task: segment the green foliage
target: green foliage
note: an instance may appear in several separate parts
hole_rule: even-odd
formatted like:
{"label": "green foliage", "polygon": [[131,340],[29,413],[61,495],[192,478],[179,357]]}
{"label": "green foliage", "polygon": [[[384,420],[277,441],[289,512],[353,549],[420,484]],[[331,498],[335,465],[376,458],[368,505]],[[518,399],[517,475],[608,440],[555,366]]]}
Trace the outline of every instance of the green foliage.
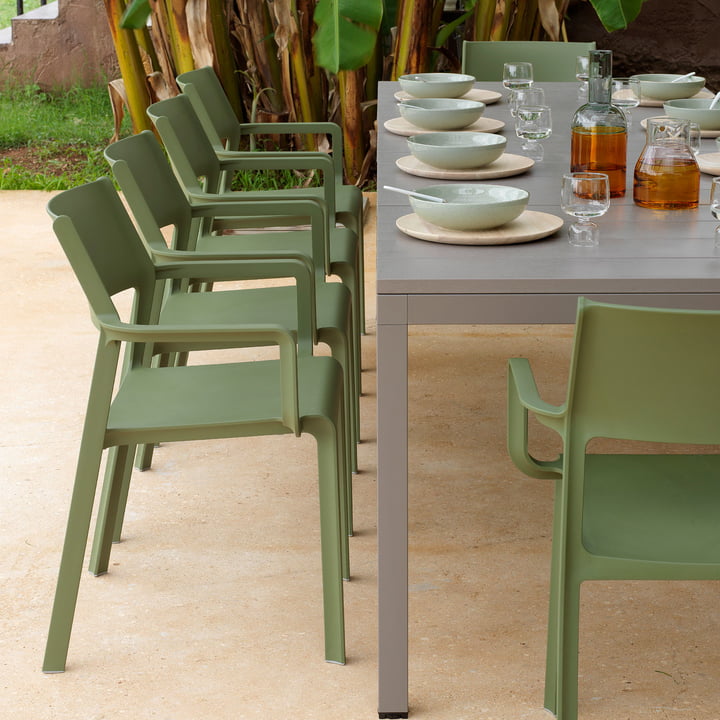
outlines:
{"label": "green foliage", "polygon": [[140,29],[145,26],[151,13],[151,8],[148,0],[133,0],[128,5],[123,15],[121,22],[121,27],[128,29]]}
{"label": "green foliage", "polygon": [[[16,0],[0,0],[0,28],[5,28],[10,27],[12,18],[16,16]],[[40,0],[24,0],[24,12],[36,9],[41,5]]]}
{"label": "green foliage", "polygon": [[[102,154],[113,133],[113,118],[107,90],[103,87],[89,88],[74,88],[68,91],[55,93],[41,91],[36,85],[0,91],[0,189],[24,189],[55,190],[64,189],[108,174],[108,168]],[[125,134],[130,131],[127,123],[122,127]]]}
{"label": "green foliage", "polygon": [[626,29],[629,23],[636,19],[641,10],[642,4],[647,0],[591,0],[591,3],[606,30],[610,32]]}
{"label": "green foliage", "polygon": [[333,73],[343,70],[351,70],[364,66],[370,59],[374,51],[383,16],[383,0],[319,0],[315,9],[314,20],[317,28],[312,40],[318,64]]}

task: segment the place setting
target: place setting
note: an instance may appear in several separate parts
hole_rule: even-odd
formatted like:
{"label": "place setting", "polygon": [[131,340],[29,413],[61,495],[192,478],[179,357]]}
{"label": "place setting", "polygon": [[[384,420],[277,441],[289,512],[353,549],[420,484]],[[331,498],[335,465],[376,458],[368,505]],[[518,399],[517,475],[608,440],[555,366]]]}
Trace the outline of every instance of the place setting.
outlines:
{"label": "place setting", "polygon": [[503,136],[494,133],[472,132],[438,132],[409,136],[407,141],[410,154],[396,160],[396,167],[410,175],[437,179],[458,180],[480,180],[507,177],[527,172],[536,162],[531,158],[505,152],[508,140]]}
{"label": "place setting", "polygon": [[413,238],[437,243],[465,245],[504,245],[528,242],[548,237],[558,231],[563,225],[563,219],[549,213],[527,210],[529,193],[521,188],[487,184],[444,184],[425,187],[418,191],[407,190],[385,185],[384,189],[407,195],[413,212],[399,217],[396,221],[396,227],[405,234]]}
{"label": "place setting", "polygon": [[459,98],[472,101],[481,102],[487,105],[497,102],[502,96],[501,92],[474,87],[476,80],[474,76],[465,74],[437,72],[435,73],[419,73],[400,76],[399,83],[401,89],[394,94],[395,100],[402,101],[426,97],[440,97]]}
{"label": "place setting", "polygon": [[398,103],[399,117],[391,118],[384,122],[385,129],[392,133],[407,137],[427,132],[448,131],[483,132],[494,133],[499,131],[506,125],[502,121],[484,117],[487,102],[464,97],[470,92],[475,81],[474,76],[449,73],[425,73],[400,77],[401,88],[409,96]]}

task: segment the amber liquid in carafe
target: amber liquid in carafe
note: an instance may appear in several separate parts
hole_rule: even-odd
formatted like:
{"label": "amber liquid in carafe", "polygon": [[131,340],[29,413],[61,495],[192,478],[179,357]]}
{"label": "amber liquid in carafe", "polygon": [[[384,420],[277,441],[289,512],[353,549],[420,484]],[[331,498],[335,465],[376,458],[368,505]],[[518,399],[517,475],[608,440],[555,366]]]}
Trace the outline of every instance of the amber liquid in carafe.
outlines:
{"label": "amber liquid in carafe", "polygon": [[571,150],[571,172],[600,172],[608,175],[610,187],[610,194],[611,198],[624,197],[626,190],[626,168],[627,134],[623,128],[597,126],[592,128],[575,127],[572,129]]}
{"label": "amber liquid in carafe", "polygon": [[700,173],[697,164],[693,158],[668,158],[656,155],[647,158],[641,156],[636,165],[634,177],[634,202],[641,207],[656,209],[694,209],[698,207]]}

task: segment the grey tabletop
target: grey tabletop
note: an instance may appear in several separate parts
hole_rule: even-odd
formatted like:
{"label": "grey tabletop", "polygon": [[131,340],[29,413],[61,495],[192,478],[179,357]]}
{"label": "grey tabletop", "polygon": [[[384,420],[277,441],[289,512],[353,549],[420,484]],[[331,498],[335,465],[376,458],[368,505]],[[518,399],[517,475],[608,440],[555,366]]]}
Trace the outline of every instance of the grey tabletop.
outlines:
{"label": "grey tabletop", "polygon": [[[710,176],[701,176],[701,205],[697,210],[655,211],[636,207],[632,200],[632,170],[645,142],[641,119],[662,113],[658,108],[639,108],[633,111],[633,123],[629,132],[627,195],[612,202],[608,213],[600,218],[600,244],[592,249],[569,246],[564,228],[548,238],[516,245],[488,246],[447,245],[413,238],[396,229],[397,218],[411,212],[407,197],[383,190],[384,184],[416,190],[436,182],[399,171],[396,160],[409,154],[405,137],[385,130],[384,122],[399,115],[395,105],[396,82],[380,82],[378,125],[377,308],[378,639],[378,709],[380,718],[408,717],[408,395],[407,390],[408,326],[415,324],[510,323],[573,323],[578,294],[609,301],[676,307],[720,308],[720,253],[714,249],[715,220],[708,211]],[[559,202],[560,177],[569,170],[570,122],[578,103],[576,83],[543,83],[553,114],[553,136],[543,143],[546,157],[522,175],[491,181],[523,188],[530,192],[529,209],[562,216]],[[509,153],[520,154],[520,141],[515,137],[507,102],[488,105],[485,116],[504,121]],[[714,140],[704,139],[701,153],[715,152]],[[484,89],[502,90],[499,84],[482,83]]]}
{"label": "grey tabletop", "polygon": [[[720,287],[720,257],[713,244],[714,221],[708,207],[710,176],[702,173],[700,207],[696,210],[653,211],[635,206],[632,199],[632,171],[644,144],[645,133],[640,120],[663,112],[661,108],[636,108],[632,113],[633,121],[628,133],[627,192],[624,198],[613,200],[609,211],[599,221],[601,241],[597,248],[575,248],[568,244],[565,229],[546,239],[521,244],[498,246],[466,246],[438,244],[409,237],[395,228],[396,218],[411,212],[407,197],[381,190],[387,184],[415,190],[441,181],[411,175],[396,167],[397,159],[409,155],[406,137],[385,130],[384,121],[399,116],[394,95],[398,85],[387,82],[380,84],[378,134],[378,247],[377,284],[378,294],[523,292],[612,293],[717,292]],[[486,182],[522,187],[531,193],[528,208],[564,217],[559,204],[560,176],[569,170],[570,122],[578,103],[576,83],[547,83],[543,85],[553,112],[553,135],[543,143],[546,158],[523,174]],[[522,154],[505,99],[487,106],[484,116],[506,122],[501,132],[508,138],[507,153]],[[715,152],[715,141],[705,138],[702,153]],[[485,83],[482,88],[502,90],[501,86]]]}

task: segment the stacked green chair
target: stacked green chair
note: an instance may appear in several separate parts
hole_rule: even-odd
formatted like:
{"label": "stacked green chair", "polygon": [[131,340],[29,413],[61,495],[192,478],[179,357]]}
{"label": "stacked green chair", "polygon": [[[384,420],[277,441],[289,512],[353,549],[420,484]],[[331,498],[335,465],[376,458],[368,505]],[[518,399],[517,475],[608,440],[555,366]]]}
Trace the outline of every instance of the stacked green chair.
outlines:
{"label": "stacked green chair", "polygon": [[[317,441],[326,660],[337,663],[345,662],[342,576],[347,538],[343,530],[343,477],[346,472],[342,370],[334,358],[309,354],[288,329],[275,323],[163,323],[158,298],[166,282],[190,277],[216,281],[235,279],[247,270],[248,261],[207,261],[154,264],[110,180],[106,178],[59,194],[47,204],[55,232],[88,299],[99,338],[43,668],[45,672],[64,672],[103,449],[110,448],[95,540],[95,573],[106,572],[122,485],[136,444],[281,434],[312,434]],[[148,355],[190,351],[277,344],[279,359],[158,367],[148,363]],[[131,320],[122,321],[113,301],[115,294],[132,290],[135,298]],[[127,353],[118,388],[114,389],[122,346]],[[304,304],[298,291],[298,309]]]}
{"label": "stacked green chair", "polygon": [[503,77],[503,65],[507,62],[531,62],[533,66],[533,77],[535,82],[572,82],[576,80],[576,59],[578,55],[585,55],[597,46],[595,42],[508,41],[464,41],[462,49],[462,71],[473,76],[479,81],[501,81]]}
{"label": "stacked green chair", "polygon": [[[576,720],[578,700],[578,635],[581,582],[588,580],[669,580],[720,579],[720,455],[699,446],[720,445],[720,388],[717,381],[717,359],[720,355],[720,312],[640,308],[593,302],[580,298],[566,402],[557,407],[541,400],[527,359],[515,358],[509,363],[508,446],[511,459],[528,476],[555,479],[552,558],[545,694],[545,707],[562,720]],[[562,437],[562,454],[555,460],[537,461],[528,449],[528,413]],[[595,437],[623,441],[623,451],[589,452],[588,445]],[[627,441],[651,443],[652,452],[638,453]]]}
{"label": "stacked green chair", "polygon": [[[268,152],[243,154],[242,158],[222,159],[218,157],[204,132],[202,125],[187,96],[180,95],[151,105],[147,111],[161,138],[180,183],[192,205],[198,198],[205,199],[208,193],[217,193],[220,199],[235,200],[246,193],[229,191],[223,185],[224,170],[247,169],[277,169],[286,165],[285,155]],[[326,207],[328,227],[325,274],[338,276],[351,293],[353,312],[353,325],[355,333],[356,367],[360,368],[361,312],[360,298],[364,292],[360,270],[359,242],[356,234],[347,228],[335,226],[335,194],[334,165],[332,159],[322,153],[311,156],[301,156],[296,161],[296,167],[321,168],[324,178],[323,197],[313,199]],[[265,235],[264,244],[294,249],[300,241],[300,233]],[[267,190],[266,197],[284,199],[296,197],[293,193]],[[226,228],[221,218],[215,218],[212,229]],[[247,242],[247,236],[234,236],[238,242]],[[231,226],[236,227],[236,219],[232,218]],[[358,372],[358,390],[360,387],[360,377]],[[303,222],[305,218],[299,217],[298,221]]]}
{"label": "stacked green chair", "polygon": [[[330,138],[331,152],[335,174],[336,220],[357,234],[359,240],[360,272],[363,273],[363,199],[361,190],[356,186],[343,183],[343,140],[341,128],[336,123],[326,122],[240,123],[213,67],[204,67],[183,73],[177,77],[178,85],[191,101],[206,134],[217,154],[222,158],[238,157],[245,140],[250,148],[256,135],[320,135]],[[318,188],[303,188],[285,191],[289,194],[312,195],[319,196]],[[293,168],[298,157],[298,151],[285,152],[286,167]],[[365,328],[364,307],[364,297],[360,295],[361,327]],[[302,150],[302,154],[315,155]]]}
{"label": "stacked green chair", "polygon": [[[237,196],[233,202],[217,203],[215,195],[208,195],[205,201],[191,205],[178,182],[155,136],[147,130],[114,143],[105,149],[105,156],[134,216],[142,237],[157,262],[231,258],[263,259],[293,257],[311,274],[310,299],[317,307],[317,325],[299,334],[295,319],[295,289],[288,286],[242,290],[243,306],[251,311],[255,321],[275,318],[307,344],[326,343],[342,367],[346,388],[346,403],[349,446],[347,450],[353,472],[357,469],[356,443],[359,438],[359,400],[356,380],[355,353],[349,294],[345,285],[325,280],[325,228],[322,210],[313,199],[277,199],[263,193]],[[307,211],[313,222],[311,231],[302,233],[303,250],[288,251],[286,242],[278,248],[268,247],[264,233],[253,233],[246,242],[238,243],[237,237],[198,231],[193,220],[223,213],[227,221],[233,213],[242,221],[282,223],[284,217],[268,214],[272,211],[281,212]],[[237,294],[223,292],[213,299],[206,299],[205,303],[215,303],[217,316],[232,317]],[[184,290],[175,284],[168,290],[174,309],[197,302],[196,298],[183,298],[176,295]],[[151,450],[149,446],[139,455],[138,466],[145,469],[151,464]],[[172,229],[170,248],[163,232],[164,227]],[[304,313],[310,319],[316,318],[314,313]],[[171,312],[166,303],[165,312]]]}

